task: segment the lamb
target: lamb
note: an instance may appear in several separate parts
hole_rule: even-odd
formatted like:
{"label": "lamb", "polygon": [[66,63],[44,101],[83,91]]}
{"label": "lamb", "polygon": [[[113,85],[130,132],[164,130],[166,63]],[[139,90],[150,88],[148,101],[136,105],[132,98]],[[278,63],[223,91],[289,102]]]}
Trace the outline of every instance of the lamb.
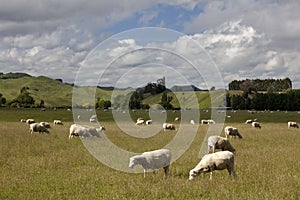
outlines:
{"label": "lamb", "polygon": [[210,172],[210,180],[212,180],[212,174],[214,170],[222,170],[227,169],[228,173],[234,178],[235,177],[234,164],[234,155],[232,152],[228,151],[221,151],[214,153],[205,155],[201,160],[196,166],[196,167],[189,171],[189,180],[192,180],[197,176],[203,172]]}
{"label": "lamb", "polygon": [[233,147],[229,141],[229,139],[219,136],[210,136],[208,139],[208,153],[210,153],[211,149],[213,154],[215,151],[215,149],[222,149],[222,151],[228,150],[229,151],[233,153],[235,152],[235,148]]}
{"label": "lamb", "polygon": [[62,121],[60,120],[55,120],[52,122],[56,125],[63,125]]}
{"label": "lamb", "polygon": [[163,127],[164,131],[169,130],[176,130],[176,128],[174,124],[168,123],[163,123]]}
{"label": "lamb", "polygon": [[29,132],[32,134],[33,132],[37,132],[41,133],[44,132],[48,134],[50,134],[49,130],[44,126],[42,124],[38,123],[32,123],[31,125],[30,123],[30,128]]}
{"label": "lamb", "polygon": [[158,149],[160,150],[156,150],[142,153],[142,154],[131,157],[130,156],[129,163],[129,168],[133,168],[134,166],[139,164],[140,165],[143,167],[144,171],[144,178],[145,178],[147,170],[150,169],[154,171],[154,173],[156,169],[163,168],[164,170],[164,177],[167,177],[169,172],[169,168],[171,160],[171,154],[170,150],[166,149]]}
{"label": "lamb", "polygon": [[261,129],[261,126],[259,122],[252,122],[252,126],[253,128],[257,128]]}
{"label": "lamb", "polygon": [[46,127],[47,128],[51,128],[51,125],[47,122],[40,122],[41,125]]}
{"label": "lamb", "polygon": [[224,130],[225,130],[225,137],[228,138],[230,136],[235,136],[233,137],[238,136],[240,140],[241,138],[242,140],[242,136],[239,132],[237,128],[230,126],[226,126]]}
{"label": "lamb", "polygon": [[92,127],[87,127],[76,124],[72,124],[70,127],[69,132],[69,139],[74,138],[72,137],[77,136],[83,138],[88,138],[94,136],[101,138],[101,134],[100,136],[101,130],[102,132],[104,127],[96,128]]}
{"label": "lamb", "polygon": [[28,119],[27,118],[26,123],[29,124],[35,123],[35,120],[33,119]]}
{"label": "lamb", "polygon": [[144,118],[138,118],[136,122],[136,125],[143,125],[145,122]]}
{"label": "lamb", "polygon": [[297,122],[295,122],[289,121],[288,124],[288,128],[292,127],[295,128],[299,128],[299,125],[298,127]]}

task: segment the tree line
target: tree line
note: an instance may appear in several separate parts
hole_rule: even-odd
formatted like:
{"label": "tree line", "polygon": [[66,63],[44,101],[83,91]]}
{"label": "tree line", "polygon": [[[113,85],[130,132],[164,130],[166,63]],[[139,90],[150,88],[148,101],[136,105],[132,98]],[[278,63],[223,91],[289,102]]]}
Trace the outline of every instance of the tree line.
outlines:
{"label": "tree line", "polygon": [[292,89],[292,81],[288,78],[284,78],[286,79],[258,79],[252,80],[248,79],[244,80],[235,80],[229,83],[229,90],[244,90],[245,87],[247,87],[247,84],[252,84],[255,88],[258,91],[277,92],[282,92],[289,89]]}
{"label": "tree line", "polygon": [[[260,79],[253,80],[233,81],[229,84],[231,88],[239,88],[242,92],[242,94],[227,95],[227,106],[235,109],[239,109],[243,110],[247,109],[264,110],[283,110],[296,111],[300,110],[300,90],[291,88],[292,84],[290,78],[284,79],[276,79],[258,80]],[[239,84],[239,86],[236,85]]]}

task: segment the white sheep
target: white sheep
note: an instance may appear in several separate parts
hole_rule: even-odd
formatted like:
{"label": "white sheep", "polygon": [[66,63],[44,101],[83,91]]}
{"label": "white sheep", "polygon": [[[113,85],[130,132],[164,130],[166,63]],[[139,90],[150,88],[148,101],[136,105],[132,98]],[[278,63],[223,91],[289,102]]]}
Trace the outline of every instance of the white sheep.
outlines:
{"label": "white sheep", "polygon": [[143,125],[145,122],[144,118],[138,118],[136,122],[136,125]]}
{"label": "white sheep", "polygon": [[105,131],[105,128],[104,127],[96,128],[92,127],[87,127],[76,124],[72,124],[70,127],[69,132],[69,139],[73,138],[75,136],[83,138],[88,138],[94,136],[101,138],[100,132],[104,130],[102,129],[104,128]]}
{"label": "white sheep", "polygon": [[96,115],[92,115],[89,120],[91,122],[97,122],[97,116]]}
{"label": "white sheep", "polygon": [[146,125],[149,125],[153,123],[153,121],[151,120],[147,120],[146,123]]}
{"label": "white sheep", "polygon": [[32,134],[33,132],[37,132],[41,133],[44,132],[50,134],[49,130],[44,126],[42,124],[38,123],[32,123],[31,125],[30,123],[30,128],[29,132]]}
{"label": "white sheep", "polygon": [[195,125],[195,121],[194,120],[190,120],[190,124]]}
{"label": "white sheep", "polygon": [[20,122],[25,123],[26,123],[26,119],[21,119]]}
{"label": "white sheep", "polygon": [[208,120],[201,120],[201,124],[215,124],[215,121],[211,119],[206,119]]}
{"label": "white sheep", "polygon": [[176,117],[174,121],[177,122],[175,121],[179,121],[179,117]]}
{"label": "white sheep", "polygon": [[225,137],[228,138],[230,136],[235,136],[233,137],[238,136],[241,140],[242,138],[242,136],[239,132],[237,128],[230,126],[226,126],[224,130],[225,130]]}
{"label": "white sheep", "polygon": [[229,139],[219,136],[211,136],[209,137],[208,138],[208,152],[209,154],[212,149],[212,153],[214,153],[216,149],[222,149],[222,151],[228,150],[229,151],[233,153],[235,152],[235,149],[231,144],[229,140]]}
{"label": "white sheep", "polygon": [[29,124],[35,123],[35,120],[33,119],[28,119],[27,118],[26,123]]}
{"label": "white sheep", "polygon": [[253,122],[257,121],[257,119],[251,120],[253,119],[249,119],[245,121],[245,124],[251,124]]}
{"label": "white sheep", "polygon": [[41,125],[47,128],[51,128],[51,125],[47,122],[40,122]]}
{"label": "white sheep", "polygon": [[176,130],[176,128],[174,124],[168,123],[163,123],[163,127],[164,131],[169,130]]}
{"label": "white sheep", "polygon": [[156,150],[142,153],[141,155],[137,155],[129,158],[129,168],[133,168],[134,166],[139,164],[140,165],[143,167],[144,171],[144,178],[146,175],[146,173],[149,168],[155,172],[156,169],[163,168],[164,170],[164,177],[167,177],[169,172],[169,168],[171,160],[171,154],[170,150],[166,149],[158,149],[160,150]]}
{"label": "white sheep", "polygon": [[252,122],[252,126],[253,128],[257,128],[261,129],[261,126],[259,122]]}
{"label": "white sheep", "polygon": [[205,155],[201,160],[189,173],[189,180],[192,180],[197,176],[203,172],[207,173],[210,172],[210,180],[212,180],[212,174],[214,170],[222,170],[227,169],[228,173],[233,177],[235,177],[234,164],[234,155],[232,152],[228,151],[221,151],[214,153]]}
{"label": "white sheep", "polygon": [[63,125],[62,121],[60,120],[55,120],[52,122],[56,125]]}
{"label": "white sheep", "polygon": [[292,127],[295,128],[299,128],[298,124],[296,123],[298,122],[289,121],[288,124],[288,128]]}

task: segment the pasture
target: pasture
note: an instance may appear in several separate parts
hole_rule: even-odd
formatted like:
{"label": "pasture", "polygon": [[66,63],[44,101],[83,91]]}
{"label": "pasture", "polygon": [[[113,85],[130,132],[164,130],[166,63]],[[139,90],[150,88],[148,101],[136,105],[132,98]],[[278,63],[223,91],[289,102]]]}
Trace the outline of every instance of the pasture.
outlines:
{"label": "pasture", "polygon": [[[300,115],[295,112],[283,112],[248,114],[245,110],[234,113],[227,112],[230,117],[223,126],[230,125],[237,127],[243,136],[242,140],[232,138],[231,143],[236,148],[235,161],[235,168],[237,177],[234,181],[229,177],[227,171],[214,171],[213,180],[209,181],[209,174],[202,174],[192,181],[188,181],[188,172],[199,162],[198,153],[209,125],[200,125],[197,134],[190,147],[183,155],[170,166],[170,175],[167,179],[163,179],[163,170],[159,170],[156,174],[148,172],[145,179],[142,173],[125,173],[107,167],[94,158],[83,145],[80,138],[68,139],[69,128],[72,123],[72,112],[61,110],[54,111],[26,110],[0,110],[0,132],[1,136],[0,145],[0,175],[1,179],[0,190],[0,199],[299,199],[300,193],[300,160],[298,151],[300,144],[300,129],[287,128],[287,120],[299,121]],[[105,134],[116,145],[130,151],[141,152],[152,149],[161,148],[169,142],[177,133],[173,131],[160,132],[154,136],[146,139],[133,138],[123,133],[113,121],[111,113],[99,111],[99,119],[106,128]],[[60,119],[64,122],[64,126],[52,126],[50,135],[35,133],[29,135],[29,128],[27,124],[18,121],[22,118],[34,118],[38,121],[48,121],[52,123],[54,119]],[[254,129],[249,125],[244,124],[244,119],[258,118],[262,126],[262,130]],[[134,120],[137,116],[146,117],[143,111],[136,111],[131,115]],[[172,121],[179,113],[168,112],[168,121]],[[209,118],[209,113],[201,113],[201,118]],[[175,126],[179,127],[179,122],[175,122]]]}

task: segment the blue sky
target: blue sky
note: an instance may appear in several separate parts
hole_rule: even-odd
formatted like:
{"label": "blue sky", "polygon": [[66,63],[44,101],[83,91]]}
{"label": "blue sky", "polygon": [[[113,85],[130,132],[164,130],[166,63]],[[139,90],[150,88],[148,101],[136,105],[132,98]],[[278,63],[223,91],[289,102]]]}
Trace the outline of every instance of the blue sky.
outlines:
{"label": "blue sky", "polygon": [[[89,62],[92,73],[98,77],[108,68],[104,64],[108,59],[117,60],[120,68],[124,66],[132,66],[130,77],[139,77],[134,80],[125,77],[123,70],[112,70],[109,74],[117,75],[122,78],[124,86],[135,84],[141,85],[150,80],[155,81],[158,76],[168,76],[168,86],[181,83],[175,77],[169,76],[171,68],[176,74],[185,75],[184,79],[199,87],[209,87],[214,78],[208,68],[217,67],[218,74],[226,86],[231,81],[235,79],[256,78],[281,78],[290,77],[293,83],[294,88],[300,88],[300,12],[300,2],[296,0],[266,0],[260,1],[248,0],[240,1],[228,0],[224,1],[218,0],[178,0],[170,1],[162,0],[148,1],[144,0],[122,1],[105,0],[94,2],[87,2],[83,0],[61,1],[12,0],[8,2],[0,2],[0,72],[24,72],[36,76],[43,75],[55,78],[60,78],[67,82],[74,82],[82,66]],[[163,53],[160,48],[172,51],[179,56],[183,56],[197,68],[202,78],[196,78],[195,73],[186,73],[188,64],[176,59],[170,54]],[[156,27],[158,32],[146,32],[135,28]],[[107,76],[100,83],[106,85],[114,85]],[[141,50],[149,47],[156,48],[157,52],[148,55],[149,51]],[[151,64],[165,65],[159,70],[151,70]],[[101,48],[103,40],[111,42],[108,49]],[[121,37],[117,40],[111,40],[116,34]],[[92,80],[93,76],[83,76],[87,80]],[[138,38],[148,38],[141,43]],[[97,57],[87,57],[93,54]],[[159,37],[160,33],[166,34]]]}

